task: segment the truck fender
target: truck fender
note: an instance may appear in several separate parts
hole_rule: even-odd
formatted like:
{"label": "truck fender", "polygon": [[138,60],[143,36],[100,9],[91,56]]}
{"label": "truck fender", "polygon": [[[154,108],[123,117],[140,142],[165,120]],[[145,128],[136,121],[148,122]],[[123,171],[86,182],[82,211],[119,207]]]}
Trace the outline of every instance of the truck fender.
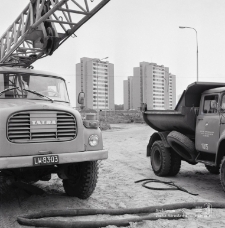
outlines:
{"label": "truck fender", "polygon": [[171,132],[167,131],[165,132],[157,132],[153,133],[150,137],[149,142],[147,146],[147,157],[151,156],[151,153],[150,155],[151,148],[154,142],[158,140],[161,140],[164,146],[164,147],[169,148],[170,148],[170,146],[167,141],[167,135]]}
{"label": "truck fender", "polygon": [[223,135],[222,139],[221,137],[218,143],[218,148],[217,146],[218,150],[217,148],[216,158],[215,161],[216,165],[220,165],[220,164],[222,160],[225,155],[225,135]]}

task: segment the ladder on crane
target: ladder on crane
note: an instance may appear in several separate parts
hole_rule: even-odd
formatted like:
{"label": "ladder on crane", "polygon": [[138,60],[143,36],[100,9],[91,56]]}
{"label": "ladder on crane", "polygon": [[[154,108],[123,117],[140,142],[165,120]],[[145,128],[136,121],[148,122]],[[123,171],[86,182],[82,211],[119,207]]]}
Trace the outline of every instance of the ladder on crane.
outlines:
{"label": "ladder on crane", "polygon": [[0,65],[11,66],[30,67],[32,63],[39,59],[53,54],[56,49],[71,36],[86,22],[111,0],[95,0],[95,4],[93,7],[94,0],[30,0],[30,2],[8,29],[0,38]]}

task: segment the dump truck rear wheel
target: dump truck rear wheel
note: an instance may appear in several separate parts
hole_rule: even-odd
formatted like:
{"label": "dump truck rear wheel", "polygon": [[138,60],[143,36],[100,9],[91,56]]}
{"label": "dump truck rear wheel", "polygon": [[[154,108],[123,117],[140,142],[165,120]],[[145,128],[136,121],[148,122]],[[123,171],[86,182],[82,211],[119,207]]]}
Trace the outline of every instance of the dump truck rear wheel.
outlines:
{"label": "dump truck rear wheel", "polygon": [[63,186],[65,191],[68,196],[73,196],[77,197],[81,199],[87,199],[92,194],[95,189],[97,181],[98,175],[98,165],[97,161],[86,161],[88,162],[83,162],[71,164],[72,165],[68,166],[68,171],[69,179],[67,179],[63,180]]}
{"label": "dump truck rear wheel", "polygon": [[165,148],[162,142],[163,141],[155,141],[152,146],[151,151],[151,165],[154,172],[157,176],[167,176],[169,173],[171,166],[171,154],[169,148]]}
{"label": "dump truck rear wheel", "polygon": [[219,174],[220,172],[220,168],[217,166],[213,166],[205,165],[206,169],[212,174]]}
{"label": "dump truck rear wheel", "polygon": [[174,131],[173,131],[169,133],[167,137],[167,140],[169,144],[173,149],[175,151],[186,161],[192,164],[196,164],[196,161],[195,161],[197,154],[195,148],[194,142],[193,142],[186,136],[178,132]]}
{"label": "dump truck rear wheel", "polygon": [[170,170],[168,174],[168,176],[175,176],[179,173],[181,166],[181,159],[180,155],[176,153],[176,152],[171,149],[170,152],[171,150],[171,165]]}

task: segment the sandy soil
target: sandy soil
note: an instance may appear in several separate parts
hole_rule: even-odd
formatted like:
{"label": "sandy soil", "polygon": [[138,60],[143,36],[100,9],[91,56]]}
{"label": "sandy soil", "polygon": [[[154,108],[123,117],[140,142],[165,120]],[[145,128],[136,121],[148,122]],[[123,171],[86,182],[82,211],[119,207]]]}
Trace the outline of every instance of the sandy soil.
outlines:
{"label": "sandy soil", "polygon": [[[225,202],[225,195],[220,184],[219,176],[211,174],[205,169],[204,165],[200,164],[193,166],[183,161],[180,172],[176,177],[162,178],[155,176],[150,166],[149,158],[146,157],[146,148],[149,138],[153,131],[150,127],[144,124],[114,124],[111,130],[103,131],[104,146],[109,152],[109,159],[101,162],[98,183],[95,191],[91,197],[87,200],[82,200],[75,198],[67,197],[64,192],[62,185],[62,181],[55,176],[48,182],[43,182],[39,181],[36,185],[45,191],[45,194],[40,196],[28,194],[22,190],[15,189],[9,187],[4,193],[0,193],[0,227],[26,227],[18,225],[16,219],[18,215],[41,211],[41,210],[62,209],[97,208],[132,208],[173,203],[189,202],[206,201],[204,202],[215,201]],[[168,220],[146,221],[138,223],[131,223],[129,228],[162,227],[176,227],[180,228],[187,227],[216,227],[225,227],[225,210],[221,209],[213,209],[208,217],[201,217],[203,211],[195,210],[185,210],[188,218],[177,220]],[[171,181],[193,193],[199,194],[197,197],[184,192],[178,191],[169,191],[149,190],[142,187],[140,183],[135,184],[134,182],[146,178],[153,178],[162,180]],[[95,220],[110,219],[112,217],[99,215],[94,217],[89,216],[78,219],[82,220]],[[117,218],[130,217],[126,215]],[[108,226],[108,228],[114,228],[117,226]],[[72,218],[63,218],[65,220]]]}

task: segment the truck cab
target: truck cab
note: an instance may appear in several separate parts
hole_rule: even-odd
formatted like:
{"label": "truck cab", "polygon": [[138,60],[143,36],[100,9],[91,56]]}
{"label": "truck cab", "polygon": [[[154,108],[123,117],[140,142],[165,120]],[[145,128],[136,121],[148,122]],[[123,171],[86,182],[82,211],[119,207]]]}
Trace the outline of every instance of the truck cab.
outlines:
{"label": "truck cab", "polygon": [[221,88],[216,88],[205,91],[202,95],[199,109],[199,113],[196,120],[195,144],[196,150],[200,152],[199,161],[203,161],[208,157],[209,162],[212,162],[212,164],[219,166],[220,161],[224,154],[220,148],[225,138],[225,87],[219,87]]}
{"label": "truck cab", "polygon": [[[56,74],[29,69],[14,67],[0,67],[0,132],[1,136],[0,141],[0,186],[9,180],[27,182],[25,183],[35,182],[39,180],[50,180],[53,173],[63,180],[63,185],[66,193],[70,196],[75,196],[83,199],[89,197],[93,192],[97,183],[98,165],[98,160],[106,159],[108,155],[107,151],[103,149],[102,135],[96,119],[86,120],[84,124],[79,112],[70,106],[69,98],[65,81],[63,78]],[[78,99],[82,100],[82,96]]]}

